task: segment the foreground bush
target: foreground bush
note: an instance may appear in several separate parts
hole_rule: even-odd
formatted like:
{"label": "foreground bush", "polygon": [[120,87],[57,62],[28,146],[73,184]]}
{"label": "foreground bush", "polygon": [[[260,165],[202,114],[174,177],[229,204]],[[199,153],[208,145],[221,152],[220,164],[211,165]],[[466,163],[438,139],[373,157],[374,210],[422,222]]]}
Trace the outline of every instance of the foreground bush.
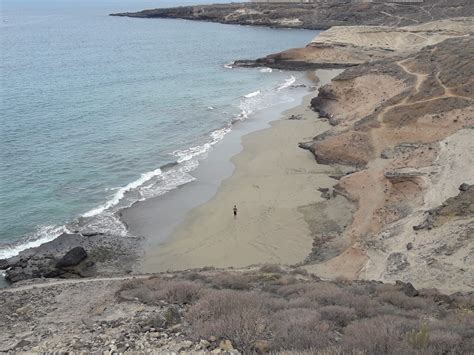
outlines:
{"label": "foreground bush", "polygon": [[270,316],[274,310],[278,308],[278,302],[272,298],[264,294],[245,292],[239,292],[226,290],[209,292],[203,297],[189,310],[188,319],[192,325],[193,331],[198,337],[207,338],[214,336],[229,339],[241,349],[245,351],[251,350],[257,340],[268,338],[270,334]]}
{"label": "foreground bush", "polygon": [[[336,354],[470,354],[474,348],[474,303],[472,294],[441,295],[435,290],[421,290],[418,296],[411,296],[403,291],[403,285],[393,285],[376,282],[324,282],[307,275],[265,265],[261,270],[244,272],[211,270],[190,272],[171,278],[156,277],[145,280],[133,280],[125,284],[117,294],[121,300],[139,302],[152,306],[163,306],[163,301],[177,308],[184,318],[179,320],[181,331],[192,340],[208,339],[218,346],[221,340],[229,340],[235,348],[245,353],[268,351],[275,353],[286,351],[293,353]],[[177,323],[165,319],[165,324]]]}

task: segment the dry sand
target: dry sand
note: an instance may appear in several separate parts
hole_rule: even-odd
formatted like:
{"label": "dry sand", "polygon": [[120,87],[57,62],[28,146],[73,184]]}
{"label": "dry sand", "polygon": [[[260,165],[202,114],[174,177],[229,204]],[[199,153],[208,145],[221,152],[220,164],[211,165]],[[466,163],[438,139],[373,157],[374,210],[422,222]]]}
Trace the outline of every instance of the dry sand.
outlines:
{"label": "dry sand", "polygon": [[[299,142],[310,140],[315,135],[323,132],[331,126],[318,119],[318,115],[309,109],[309,100],[315,95],[312,93],[306,97],[301,105],[282,114],[283,119],[273,122],[270,128],[255,132],[243,137],[243,150],[231,160],[237,166],[233,175],[223,182],[216,195],[208,202],[192,210],[174,231],[168,241],[147,251],[143,264],[143,269],[149,271],[178,270],[208,266],[223,267],[236,267],[264,263],[278,263],[291,264],[303,261],[311,251],[313,240],[312,234],[299,207],[316,203],[324,200],[317,188],[330,188],[335,182],[328,176],[334,173],[334,168],[316,163],[311,153],[298,147]],[[322,84],[326,83],[340,71],[322,70],[317,72]],[[235,203],[238,208],[238,215],[235,220],[231,209]],[[302,115],[300,120],[289,120],[290,115]]]}

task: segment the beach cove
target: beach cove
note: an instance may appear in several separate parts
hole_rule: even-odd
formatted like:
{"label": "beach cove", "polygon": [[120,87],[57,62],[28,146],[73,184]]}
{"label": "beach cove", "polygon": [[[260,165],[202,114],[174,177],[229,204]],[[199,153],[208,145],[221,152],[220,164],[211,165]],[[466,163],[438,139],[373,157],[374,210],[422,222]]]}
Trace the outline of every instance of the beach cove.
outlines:
{"label": "beach cove", "polygon": [[[231,176],[225,179],[210,200],[193,208],[184,216],[184,220],[169,228],[170,236],[163,236],[163,222],[159,215],[164,214],[169,222],[169,209],[173,210],[174,203],[184,205],[183,196],[190,196],[189,191],[175,191],[162,198],[152,199],[136,205],[122,212],[122,218],[129,227],[131,233],[146,237],[148,246],[141,267],[144,272],[156,272],[170,270],[180,270],[206,266],[225,267],[232,266],[239,267],[262,263],[296,264],[304,261],[312,249],[313,237],[309,224],[305,220],[304,208],[325,201],[318,189],[330,189],[335,180],[328,176],[338,174],[337,168],[316,163],[311,153],[298,147],[299,143],[311,140],[314,135],[322,133],[330,127],[328,123],[318,119],[318,114],[310,109],[309,100],[316,94],[312,92],[303,97],[298,105],[283,112],[272,110],[263,112],[267,119],[258,117],[259,125],[266,121],[271,126],[244,135],[242,139],[242,150],[232,157],[232,163],[235,167]],[[233,138],[227,138],[221,143],[224,147],[217,146],[215,152],[211,152],[206,160],[211,164],[215,159],[214,172],[233,168],[213,157],[220,150],[229,150]],[[319,81],[317,85],[325,85],[341,70],[318,70],[315,74]],[[231,208],[235,203],[238,207],[238,217],[234,219]],[[209,186],[191,187],[194,191],[209,188]],[[199,175],[199,170],[206,168],[204,164],[195,171]],[[234,151],[240,145],[233,141]],[[250,121],[244,125],[253,125]],[[197,182],[204,180],[198,177]]]}

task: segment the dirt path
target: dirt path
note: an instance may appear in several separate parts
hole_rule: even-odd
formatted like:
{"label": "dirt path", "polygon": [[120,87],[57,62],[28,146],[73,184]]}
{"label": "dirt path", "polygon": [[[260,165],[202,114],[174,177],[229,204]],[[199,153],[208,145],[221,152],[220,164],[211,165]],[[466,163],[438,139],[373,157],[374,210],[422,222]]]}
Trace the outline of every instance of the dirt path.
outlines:
{"label": "dirt path", "polygon": [[120,281],[134,279],[140,279],[147,278],[153,275],[150,274],[144,274],[140,275],[133,275],[125,276],[109,277],[97,278],[75,279],[70,279],[60,280],[48,282],[38,283],[27,285],[2,289],[1,288],[0,293],[12,293],[16,292],[29,290],[33,289],[46,288],[58,285],[76,284],[81,283],[97,282],[116,281]]}

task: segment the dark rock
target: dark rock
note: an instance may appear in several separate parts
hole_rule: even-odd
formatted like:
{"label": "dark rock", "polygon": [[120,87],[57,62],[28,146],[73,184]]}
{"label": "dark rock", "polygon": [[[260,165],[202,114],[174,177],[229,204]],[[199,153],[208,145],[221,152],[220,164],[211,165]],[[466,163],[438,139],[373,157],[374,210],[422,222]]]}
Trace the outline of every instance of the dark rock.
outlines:
{"label": "dark rock", "polygon": [[292,115],[287,119],[292,120],[301,120],[303,118],[302,115]]}
{"label": "dark rock", "polygon": [[305,150],[311,150],[311,145],[312,147],[313,142],[302,142],[298,144],[299,148],[301,148]]}
{"label": "dark rock", "polygon": [[58,268],[62,268],[74,266],[78,265],[81,261],[87,258],[87,253],[84,249],[83,247],[75,247],[69,251],[57,262],[56,267]]}
{"label": "dark rock", "polygon": [[459,186],[459,190],[464,192],[470,190],[468,189],[472,186],[466,183],[464,183]]}
{"label": "dark rock", "polygon": [[89,231],[85,232],[81,232],[81,234],[85,237],[90,237],[104,235],[104,233],[100,232]]}
{"label": "dark rock", "polygon": [[141,328],[144,332],[148,331],[152,328],[159,329],[165,328],[166,324],[166,321],[164,317],[160,315],[154,315],[147,319],[142,323]]}
{"label": "dark rock", "polygon": [[409,242],[406,246],[407,250],[412,250],[413,248],[413,243]]}
{"label": "dark rock", "polygon": [[329,200],[331,197],[331,195],[329,191],[329,188],[318,188],[318,191],[322,192],[321,193],[321,197],[327,199],[325,200]]}
{"label": "dark rock", "polygon": [[392,159],[394,157],[394,153],[393,149],[389,148],[385,149],[381,152],[380,157],[383,159]]}
{"label": "dark rock", "polygon": [[387,261],[386,269],[388,273],[396,273],[403,270],[409,266],[410,265],[405,255],[399,252],[394,252],[396,253],[391,253],[388,258]]}
{"label": "dark rock", "polygon": [[8,268],[9,266],[9,264],[7,260],[3,259],[1,259],[0,262],[0,270],[4,270]]}
{"label": "dark rock", "polygon": [[164,314],[164,318],[166,323],[166,327],[170,327],[180,323],[181,321],[181,316],[177,307],[169,307]]}
{"label": "dark rock", "polygon": [[[7,259],[8,265],[6,276],[7,281],[13,282],[36,278],[64,278],[91,277],[103,272],[109,274],[112,270],[119,275],[133,269],[132,265],[138,258],[141,238],[119,238],[99,232],[88,232],[89,236],[85,236],[79,233],[64,233],[57,238],[38,247],[22,251],[18,256]],[[76,247],[83,248],[73,251]]]}
{"label": "dark rock", "polygon": [[419,295],[418,289],[417,291],[412,284],[408,282],[406,283],[399,280],[397,280],[396,283],[398,290],[402,292],[409,297],[415,297]]}

